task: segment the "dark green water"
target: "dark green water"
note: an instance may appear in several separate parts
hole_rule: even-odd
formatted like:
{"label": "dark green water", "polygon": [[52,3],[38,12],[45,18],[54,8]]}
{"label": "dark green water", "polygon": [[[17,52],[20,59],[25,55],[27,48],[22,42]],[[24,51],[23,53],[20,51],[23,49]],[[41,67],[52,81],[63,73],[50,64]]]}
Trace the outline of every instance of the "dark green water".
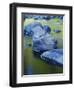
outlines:
{"label": "dark green water", "polygon": [[63,67],[55,66],[56,65],[51,65],[47,63],[38,57],[34,56],[32,50],[31,46],[30,48],[25,48],[24,51],[24,75],[38,74],[50,74],[63,73]]}

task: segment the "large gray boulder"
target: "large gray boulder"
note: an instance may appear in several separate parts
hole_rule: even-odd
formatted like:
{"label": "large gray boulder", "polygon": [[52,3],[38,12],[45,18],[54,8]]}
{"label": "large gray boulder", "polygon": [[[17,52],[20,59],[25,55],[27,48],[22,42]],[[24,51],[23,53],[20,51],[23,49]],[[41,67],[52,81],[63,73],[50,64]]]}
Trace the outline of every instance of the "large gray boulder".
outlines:
{"label": "large gray boulder", "polygon": [[51,64],[53,64],[63,66],[63,49],[52,49],[54,50],[47,51],[41,54],[41,56],[40,56],[42,60],[43,60]]}
{"label": "large gray boulder", "polygon": [[42,34],[43,32],[46,33],[46,32],[49,33],[51,32],[51,28],[46,25],[42,26],[41,23],[37,22],[32,22],[34,23],[28,24],[28,25],[24,27],[24,36],[32,36],[33,34],[40,33]]}
{"label": "large gray boulder", "polygon": [[51,32],[51,28],[47,25],[44,25],[43,28],[46,32],[50,33]]}
{"label": "large gray boulder", "polygon": [[38,22],[34,22],[30,24],[28,24],[28,25],[24,27],[24,36],[32,36],[35,30],[33,29],[36,27],[38,27],[43,28],[41,24]]}
{"label": "large gray boulder", "polygon": [[[52,36],[47,33],[44,30],[40,29],[35,30],[37,32],[33,35],[33,37],[32,37],[32,49],[33,49],[33,51],[38,52],[38,53],[41,53],[45,51],[50,50],[57,48],[57,43],[56,43],[56,40]],[[38,26],[37,28],[39,28]],[[35,29],[36,29],[36,28]]]}
{"label": "large gray boulder", "polygon": [[[33,23],[32,23],[26,26],[24,32],[25,30],[25,35],[33,37],[32,38],[32,49],[35,53],[36,52],[40,54],[45,51],[50,50],[57,48],[57,42],[48,32],[49,29],[50,31],[50,28],[46,26],[43,27],[39,22],[35,22]],[[45,29],[46,29],[46,30],[45,31]]]}
{"label": "large gray boulder", "polygon": [[58,16],[59,19],[63,20],[63,16]]}

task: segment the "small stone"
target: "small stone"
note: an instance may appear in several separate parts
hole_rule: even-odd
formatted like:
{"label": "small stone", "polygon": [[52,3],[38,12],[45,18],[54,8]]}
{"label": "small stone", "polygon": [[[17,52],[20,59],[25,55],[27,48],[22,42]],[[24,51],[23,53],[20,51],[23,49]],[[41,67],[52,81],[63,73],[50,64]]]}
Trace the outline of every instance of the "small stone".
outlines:
{"label": "small stone", "polygon": [[57,29],[55,30],[54,31],[54,32],[59,33],[62,31]]}

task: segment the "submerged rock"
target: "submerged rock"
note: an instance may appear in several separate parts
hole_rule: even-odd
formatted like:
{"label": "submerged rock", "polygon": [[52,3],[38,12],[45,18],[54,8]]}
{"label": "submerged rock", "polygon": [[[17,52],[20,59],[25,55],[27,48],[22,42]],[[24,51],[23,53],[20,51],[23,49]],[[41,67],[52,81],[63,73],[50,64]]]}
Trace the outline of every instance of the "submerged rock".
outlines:
{"label": "submerged rock", "polygon": [[47,51],[43,53],[40,55],[41,59],[51,64],[53,64],[63,66],[63,49],[52,49],[54,50]]}
{"label": "submerged rock", "polygon": [[53,31],[57,33],[61,32],[62,31],[57,29],[55,30]]}

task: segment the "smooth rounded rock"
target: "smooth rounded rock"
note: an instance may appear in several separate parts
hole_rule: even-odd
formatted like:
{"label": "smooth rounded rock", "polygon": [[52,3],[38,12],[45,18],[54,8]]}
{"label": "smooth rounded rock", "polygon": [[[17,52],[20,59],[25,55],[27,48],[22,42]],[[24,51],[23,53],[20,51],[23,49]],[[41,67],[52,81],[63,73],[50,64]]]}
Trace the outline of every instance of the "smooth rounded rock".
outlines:
{"label": "smooth rounded rock", "polygon": [[35,31],[34,27],[35,28],[39,27],[42,28],[43,28],[41,24],[38,22],[34,22],[30,24],[26,26],[25,25],[24,32],[24,37],[25,35],[28,36],[32,36]]}
{"label": "smooth rounded rock", "polygon": [[56,17],[55,16],[51,16],[53,15],[49,16],[51,20],[52,19]]}
{"label": "smooth rounded rock", "polygon": [[42,30],[42,32],[34,34],[34,36],[32,37],[33,51],[39,52],[39,53],[47,50],[51,50],[57,48],[57,43],[55,43],[54,38],[50,35],[48,33],[44,33]]}
{"label": "smooth rounded rock", "polygon": [[63,49],[52,49],[54,50],[47,51],[41,54],[41,56],[40,56],[42,60],[43,60],[51,64],[53,64],[63,66]]}
{"label": "smooth rounded rock", "polygon": [[63,16],[58,16],[58,18],[62,20],[63,18]]}
{"label": "smooth rounded rock", "polygon": [[57,29],[55,30],[54,31],[54,32],[59,33],[62,31]]}
{"label": "smooth rounded rock", "polygon": [[43,28],[46,32],[50,33],[51,32],[51,28],[49,26],[45,25],[44,24]]}

